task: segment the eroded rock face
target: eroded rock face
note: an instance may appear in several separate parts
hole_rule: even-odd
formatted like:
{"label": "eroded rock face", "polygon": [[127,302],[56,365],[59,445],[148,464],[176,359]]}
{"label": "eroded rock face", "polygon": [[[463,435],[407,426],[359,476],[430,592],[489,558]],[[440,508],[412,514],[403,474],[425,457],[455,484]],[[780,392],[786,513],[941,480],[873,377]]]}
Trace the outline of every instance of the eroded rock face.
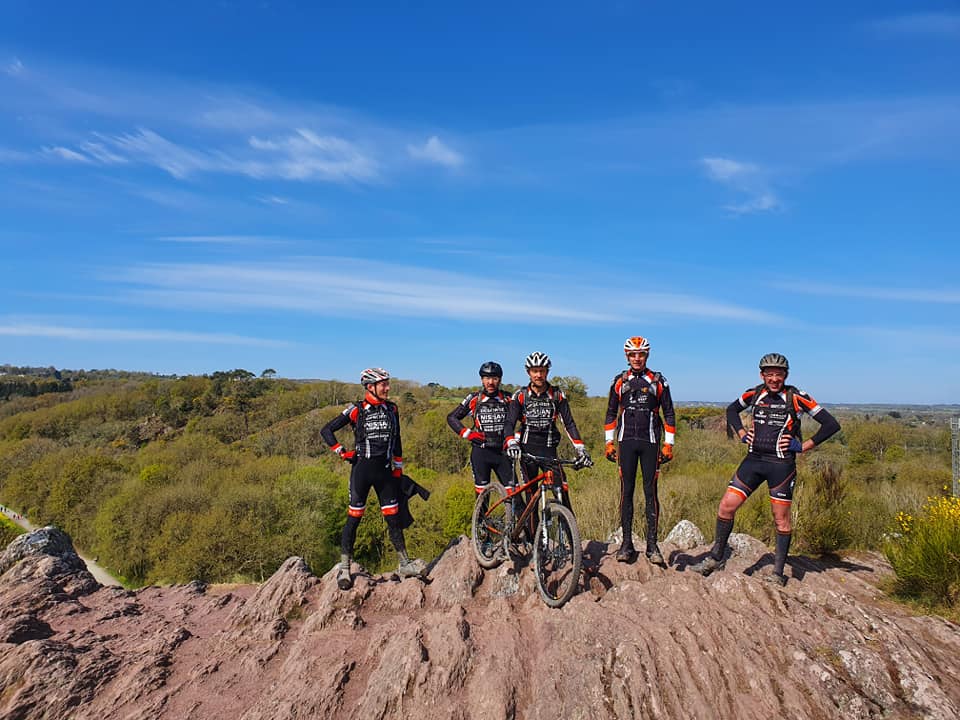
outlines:
{"label": "eroded rock face", "polygon": [[938,618],[914,616],[884,600],[875,583],[890,570],[876,554],[829,565],[799,556],[790,559],[787,588],[776,588],[760,580],[772,564],[772,553],[755,539],[741,535],[725,569],[705,579],[686,569],[709,549],[680,538],[662,543],[670,568],[614,562],[615,544],[586,543],[594,571],[579,594],[560,610],[548,610],[537,597],[530,568],[517,560],[485,573],[476,566],[468,540],[453,543],[433,565],[429,582],[358,573],[351,591],[337,590],[333,570],[318,579],[300,558],[290,558],[263,586],[146,588],[136,592],[91,585],[67,540],[47,532],[0,556],[0,718],[170,718],[268,720],[295,718],[770,718],[960,717],[960,628]]}

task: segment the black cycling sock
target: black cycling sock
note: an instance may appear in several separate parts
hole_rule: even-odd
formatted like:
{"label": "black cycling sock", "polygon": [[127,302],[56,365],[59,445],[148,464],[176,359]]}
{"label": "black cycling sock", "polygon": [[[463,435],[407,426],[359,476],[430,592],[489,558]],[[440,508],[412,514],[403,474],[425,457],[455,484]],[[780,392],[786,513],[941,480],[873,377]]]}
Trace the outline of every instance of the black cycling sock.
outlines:
{"label": "black cycling sock", "polygon": [[728,520],[718,517],[716,522],[715,537],[715,541],[711,553],[712,557],[718,561],[722,560],[725,553],[728,539],[734,525],[733,519]]}
{"label": "black cycling sock", "polygon": [[404,533],[400,525],[400,520],[398,515],[387,515],[385,518],[388,528],[388,534],[391,541],[398,553],[405,554],[406,552]]}
{"label": "black cycling sock", "polygon": [[341,551],[343,554],[352,555],[357,533],[361,518],[352,516],[348,516],[342,532],[341,543]]}
{"label": "black cycling sock", "polygon": [[783,575],[785,565],[792,538],[792,532],[782,533],[777,530],[776,537],[776,546],[775,553],[774,572],[779,575]]}

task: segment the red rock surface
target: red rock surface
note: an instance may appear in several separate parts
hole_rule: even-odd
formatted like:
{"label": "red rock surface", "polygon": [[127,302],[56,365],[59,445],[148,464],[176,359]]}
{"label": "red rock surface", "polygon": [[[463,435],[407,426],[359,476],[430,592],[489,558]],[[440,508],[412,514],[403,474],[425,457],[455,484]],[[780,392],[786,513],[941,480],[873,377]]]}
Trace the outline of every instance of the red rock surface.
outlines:
{"label": "red rock surface", "polygon": [[586,546],[600,570],[563,609],[550,610],[539,600],[528,568],[509,565],[484,573],[475,564],[467,540],[452,544],[431,569],[429,583],[360,574],[352,591],[337,591],[332,571],[317,579],[299,558],[290,558],[263,586],[152,587],[133,592],[98,586],[54,535],[53,541],[0,554],[0,717],[7,719],[226,718],[243,720],[297,718],[739,718],[960,718],[960,628],[939,618],[911,616],[907,610],[886,600],[875,584],[891,571],[878,555],[865,555],[834,564],[793,557],[786,589],[761,581],[771,556],[759,542],[742,537],[726,569],[704,579],[684,569],[707,548],[682,552],[666,546],[671,568],[617,564],[601,542]]}

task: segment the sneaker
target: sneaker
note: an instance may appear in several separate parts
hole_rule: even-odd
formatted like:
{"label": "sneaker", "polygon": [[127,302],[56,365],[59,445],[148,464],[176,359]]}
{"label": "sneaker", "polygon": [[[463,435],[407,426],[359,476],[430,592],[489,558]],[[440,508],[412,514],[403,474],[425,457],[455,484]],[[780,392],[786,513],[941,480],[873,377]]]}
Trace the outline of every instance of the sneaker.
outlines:
{"label": "sneaker", "polygon": [[689,566],[689,569],[706,577],[716,570],[722,569],[726,565],[724,561],[716,560],[713,556],[708,554],[705,558],[698,563]]}
{"label": "sneaker", "polygon": [[787,583],[787,577],[782,574],[774,572],[770,572],[772,573],[764,575],[762,579],[766,582],[772,584],[776,585],[780,587],[784,587]]}
{"label": "sneaker", "polygon": [[422,575],[426,567],[424,562],[420,558],[410,560],[402,561],[401,562],[396,573],[402,578],[413,577],[417,577]]}
{"label": "sneaker", "polygon": [[625,543],[621,545],[616,554],[616,561],[624,563],[629,563],[633,558],[636,552],[632,545]]}
{"label": "sneaker", "polygon": [[344,566],[342,563],[337,573],[337,585],[340,590],[348,590],[352,588],[353,584],[349,566]]}
{"label": "sneaker", "polygon": [[646,557],[650,563],[655,565],[664,566],[665,562],[661,552],[658,546],[654,545],[652,548],[648,548],[645,553]]}

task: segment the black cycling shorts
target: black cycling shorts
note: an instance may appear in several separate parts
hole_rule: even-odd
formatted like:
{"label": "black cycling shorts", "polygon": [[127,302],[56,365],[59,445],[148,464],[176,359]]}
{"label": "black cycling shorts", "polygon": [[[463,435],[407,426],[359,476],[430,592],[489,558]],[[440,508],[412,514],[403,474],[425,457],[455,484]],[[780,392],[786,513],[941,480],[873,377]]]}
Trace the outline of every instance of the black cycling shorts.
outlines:
{"label": "black cycling shorts", "polygon": [[478,494],[490,483],[491,472],[495,472],[501,484],[505,487],[512,486],[514,477],[513,462],[509,457],[503,453],[474,445],[471,454],[471,460],[475,489]]}
{"label": "black cycling shorts", "polygon": [[796,466],[792,463],[772,462],[747,456],[741,463],[728,485],[728,492],[733,492],[741,496],[745,501],[765,480],[769,488],[770,499],[772,503],[790,505],[792,501],[796,477]]}

